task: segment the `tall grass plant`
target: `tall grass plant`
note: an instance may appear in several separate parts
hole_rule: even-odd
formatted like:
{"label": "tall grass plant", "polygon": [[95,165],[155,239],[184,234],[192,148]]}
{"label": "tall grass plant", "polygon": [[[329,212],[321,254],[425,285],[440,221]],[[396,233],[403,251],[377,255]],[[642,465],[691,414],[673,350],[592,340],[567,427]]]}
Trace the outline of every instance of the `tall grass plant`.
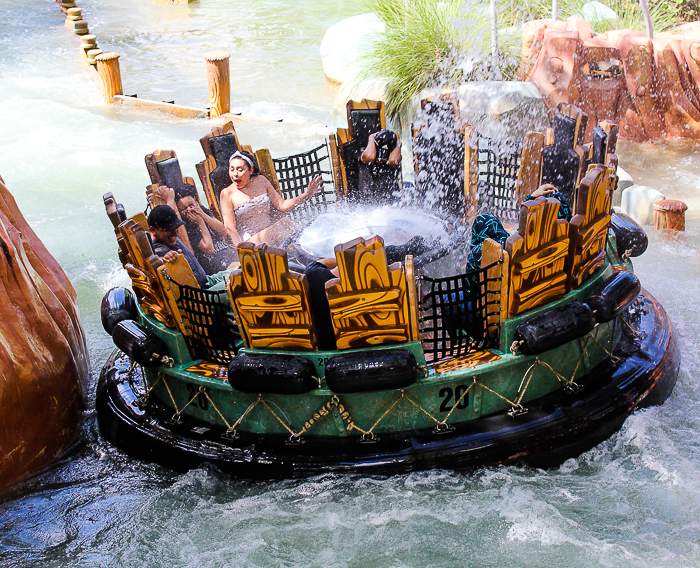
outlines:
{"label": "tall grass plant", "polygon": [[492,60],[488,5],[478,2],[466,3],[462,0],[368,0],[367,5],[386,25],[386,36],[374,45],[362,62],[363,72],[360,79],[383,78],[387,85],[387,112],[392,117],[399,117],[407,107],[410,100],[426,88],[452,88],[465,81],[493,77],[503,78],[504,73],[512,75],[515,67],[512,61],[507,65],[502,64],[517,51],[517,42],[504,37],[499,43],[499,55],[496,62]]}

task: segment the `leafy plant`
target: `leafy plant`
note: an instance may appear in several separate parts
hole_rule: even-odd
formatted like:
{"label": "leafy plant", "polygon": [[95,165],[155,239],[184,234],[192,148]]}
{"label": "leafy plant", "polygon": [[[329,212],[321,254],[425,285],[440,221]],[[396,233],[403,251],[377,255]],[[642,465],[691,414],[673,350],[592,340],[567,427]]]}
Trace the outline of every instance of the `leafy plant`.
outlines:
{"label": "leafy plant", "polygon": [[[377,42],[363,59],[360,80],[381,79],[386,82],[387,113],[392,117],[399,117],[404,123],[410,100],[427,88],[453,88],[466,81],[486,79],[513,79],[516,73],[519,56],[520,38],[519,25],[529,20],[551,18],[552,0],[498,0],[499,45],[496,59],[491,54],[490,12],[488,0],[365,0],[366,6],[384,22],[386,27],[385,37]],[[638,0],[605,0],[601,2],[616,12],[617,19],[609,20],[599,19],[592,22],[594,32],[601,33],[614,29],[646,30]],[[677,26],[679,22],[679,5],[670,0],[650,0],[650,13],[655,33]],[[559,18],[564,20],[570,16],[578,15],[589,0],[559,0]],[[698,0],[680,0],[693,3]]]}
{"label": "leafy plant", "polygon": [[[376,43],[363,60],[363,71],[361,78],[381,78],[387,81],[387,113],[393,117],[399,116],[407,107],[410,100],[426,88],[439,87],[454,87],[465,81],[480,78],[490,78],[494,65],[491,56],[491,41],[488,4],[478,3],[466,3],[462,0],[371,0],[366,4],[386,25],[386,36]],[[504,41],[499,56],[500,61],[513,48],[513,41]],[[506,69],[515,68],[512,64]]]}

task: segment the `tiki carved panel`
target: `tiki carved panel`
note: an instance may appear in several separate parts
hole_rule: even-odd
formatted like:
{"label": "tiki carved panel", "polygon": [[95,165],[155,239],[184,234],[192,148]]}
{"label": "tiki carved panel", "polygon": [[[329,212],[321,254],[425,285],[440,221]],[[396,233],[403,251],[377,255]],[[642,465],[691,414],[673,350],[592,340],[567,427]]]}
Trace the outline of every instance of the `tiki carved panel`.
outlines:
{"label": "tiki carved panel", "polygon": [[338,349],[355,348],[410,341],[409,316],[406,277],[400,263],[387,266],[383,240],[378,235],[366,241],[360,237],[348,243],[335,246],[340,278],[325,283]]}
{"label": "tiki carved panel", "polygon": [[565,264],[569,249],[568,222],[557,219],[560,203],[556,199],[540,197],[535,200],[524,203],[521,207],[519,227],[517,233],[509,237],[506,243],[506,250],[510,255],[511,274],[509,294],[509,315],[515,315],[558,298],[566,292],[566,279]]}
{"label": "tiki carved panel", "polygon": [[289,271],[286,251],[263,244],[241,243],[238,248],[241,268],[233,272],[229,284],[229,293],[246,347],[269,349],[306,350],[318,350],[318,342],[308,298],[309,292],[305,275]]}

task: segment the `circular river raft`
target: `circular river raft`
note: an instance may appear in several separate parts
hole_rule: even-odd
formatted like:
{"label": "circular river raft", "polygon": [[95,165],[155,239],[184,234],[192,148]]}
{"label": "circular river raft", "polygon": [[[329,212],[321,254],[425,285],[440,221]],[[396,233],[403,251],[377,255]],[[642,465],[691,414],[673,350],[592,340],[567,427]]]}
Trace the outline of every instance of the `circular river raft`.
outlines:
{"label": "circular river raft", "polygon": [[96,404],[100,430],[105,438],[134,457],[157,462],[176,471],[186,471],[207,462],[234,476],[253,479],[291,478],[311,476],[329,472],[373,474],[393,474],[435,468],[462,468],[503,464],[526,463],[540,467],[555,466],[590,449],[613,434],[636,409],[664,402],[674,388],[680,363],[680,353],[669,319],[662,306],[647,291],[641,291],[629,328],[619,336],[612,353],[576,382],[581,388],[575,391],[561,389],[528,403],[528,413],[514,415],[502,412],[461,423],[450,428],[384,433],[365,441],[357,436],[335,437],[310,436],[293,442],[287,436],[276,434],[251,435],[241,431],[233,437],[226,437],[226,428],[198,421],[184,414],[178,423],[171,422],[173,409],[152,398],[146,406],[139,403],[142,393],[140,372],[122,352],[116,351],[105,364],[99,381]]}

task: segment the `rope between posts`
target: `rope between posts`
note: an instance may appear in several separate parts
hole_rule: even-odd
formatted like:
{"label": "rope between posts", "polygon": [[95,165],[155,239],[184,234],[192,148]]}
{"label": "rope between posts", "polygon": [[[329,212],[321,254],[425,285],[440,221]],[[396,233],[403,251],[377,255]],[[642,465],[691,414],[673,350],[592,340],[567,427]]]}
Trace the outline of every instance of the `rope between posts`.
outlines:
{"label": "rope between posts", "polygon": [[165,379],[165,377],[163,373],[159,373],[159,377],[158,375],[159,380],[162,379],[163,383],[164,384],[172,402],[177,414],[179,413],[179,412],[178,408],[171,391]]}
{"label": "rope between posts", "polygon": [[440,424],[440,422],[421,406],[414,401],[409,397],[406,394],[405,398],[412,404],[417,408],[420,410],[427,416],[431,419],[438,424]]}
{"label": "rope between posts", "polygon": [[232,427],[231,431],[235,431],[240,424],[243,420],[248,414],[254,408],[260,403],[259,399],[254,402],[249,405],[249,406],[240,418],[236,421]]}
{"label": "rope between posts", "polygon": [[[598,341],[597,337],[596,337],[591,334],[590,338],[592,339],[594,343],[610,357],[615,360],[615,356],[611,353],[613,352],[610,351]],[[614,336],[611,342],[614,341]]]}
{"label": "rope between posts", "polygon": [[205,387],[202,384],[199,389],[198,393],[200,392],[204,394],[204,395],[227,427],[227,432],[231,432],[231,427],[226,419],[220,411],[212,399],[209,395]]}
{"label": "rope between posts", "polygon": [[483,384],[483,383],[476,382],[475,384],[479,384],[478,385],[492,393],[509,404],[514,408],[520,408],[520,405],[511,401],[497,392]]}
{"label": "rope between posts", "polygon": [[[473,376],[473,381],[457,400],[443,420],[437,418],[401,389],[401,395],[388,406],[367,431],[354,423],[336,394],[310,417],[299,431],[295,432],[288,418],[286,423],[271,406],[274,402],[265,400],[260,393],[258,399],[249,405],[241,416],[231,425],[217,406],[205,387],[202,385],[182,409],[178,408],[170,388],[162,372],[158,372],[158,378],[151,387],[147,389],[146,397],[162,379],[176,412],[172,418],[179,420],[180,415],[189,407],[201,393],[205,396],[227,428],[227,434],[234,433],[242,422],[255,407],[262,404],[290,435],[292,439],[298,439],[335,408],[339,410],[341,418],[347,424],[347,431],[357,430],[366,437],[374,438],[373,430],[392,412],[403,398],[439,426],[446,426],[454,411],[477,385],[509,404],[515,412],[523,411],[522,402],[535,374],[537,367],[543,367],[553,374],[559,381],[571,387],[578,387],[574,381],[584,357],[589,340],[593,341],[607,354],[612,357],[612,353],[599,342],[596,331],[592,331],[583,338],[580,354],[570,380],[558,372],[548,363],[538,358],[532,363],[523,376],[514,402],[490,387],[478,381]],[[142,372],[144,383],[147,387],[147,382]],[[614,342],[614,333],[611,341]]]}
{"label": "rope between posts", "polygon": [[297,435],[289,426],[282,421],[262,397],[261,394],[259,400],[268,410],[278,421],[290,434],[293,438],[297,438],[300,434]]}
{"label": "rope between posts", "polygon": [[401,396],[394,401],[380,417],[371,427],[366,434],[371,434],[374,429],[383,419],[398,403],[404,396],[404,390],[401,391]]}
{"label": "rope between posts", "polygon": [[[200,389],[194,393],[194,394],[191,398],[182,409],[178,410],[176,406],[176,412],[172,417],[171,419],[174,420],[179,421],[181,413],[184,412],[185,409],[190,406],[199,395],[203,387],[201,386],[200,385]],[[171,394],[171,398],[172,400],[172,396]]]}

